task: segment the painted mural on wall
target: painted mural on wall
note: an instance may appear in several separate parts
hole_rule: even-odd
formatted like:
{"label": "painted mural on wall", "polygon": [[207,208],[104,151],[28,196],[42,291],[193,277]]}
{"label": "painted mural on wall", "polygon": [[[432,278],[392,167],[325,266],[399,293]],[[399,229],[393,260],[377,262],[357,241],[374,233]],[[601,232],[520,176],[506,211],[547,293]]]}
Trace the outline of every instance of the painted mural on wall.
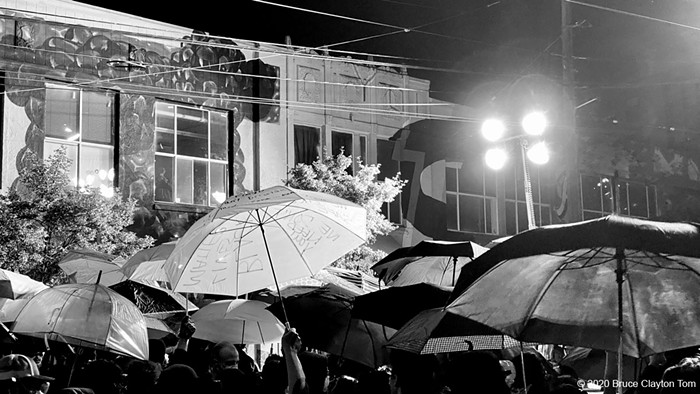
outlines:
{"label": "painted mural on wall", "polygon": [[[37,20],[20,19],[6,16],[1,19],[0,58],[5,62],[7,99],[23,108],[31,123],[26,131],[25,144],[16,157],[17,170],[24,168],[28,152],[43,152],[44,126],[45,81],[52,80],[69,84],[121,89],[130,93],[121,94],[119,113],[120,131],[119,184],[123,195],[138,199],[139,207],[134,228],[136,232],[162,238],[180,234],[200,213],[184,214],[154,211],[154,135],[155,129],[154,96],[229,111],[233,114],[234,157],[234,193],[245,192],[244,182],[249,165],[240,146],[239,124],[246,118],[254,122],[279,122],[279,68],[265,63],[259,59],[247,59],[242,49],[234,41],[209,37],[195,33],[170,47],[155,42],[143,41],[118,33],[84,27],[59,25]],[[251,98],[260,98],[264,104],[253,104]],[[149,87],[140,93],[138,86]]]}

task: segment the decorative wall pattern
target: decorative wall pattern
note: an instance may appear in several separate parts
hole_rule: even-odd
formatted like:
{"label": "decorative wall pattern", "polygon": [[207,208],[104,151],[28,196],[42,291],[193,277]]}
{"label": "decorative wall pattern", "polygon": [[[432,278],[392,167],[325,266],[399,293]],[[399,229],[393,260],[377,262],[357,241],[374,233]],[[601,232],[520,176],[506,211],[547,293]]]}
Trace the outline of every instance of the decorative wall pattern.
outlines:
{"label": "decorative wall pattern", "polygon": [[120,96],[119,184],[123,194],[137,199],[139,206],[134,230],[141,234],[162,235],[153,207],[154,163],[154,107],[155,97],[232,111],[233,121],[234,161],[234,191],[243,193],[247,162],[240,148],[240,136],[236,129],[244,118],[257,122],[279,123],[279,68],[269,65],[258,59],[247,59],[240,47],[233,41],[213,38],[195,33],[170,47],[146,39],[140,40],[119,33],[84,27],[60,25],[26,17],[6,16],[1,18],[0,59],[5,66],[7,98],[24,109],[31,122],[25,133],[25,145],[16,156],[17,170],[24,168],[28,152],[43,153],[44,125],[45,82],[49,81],[125,91]]}

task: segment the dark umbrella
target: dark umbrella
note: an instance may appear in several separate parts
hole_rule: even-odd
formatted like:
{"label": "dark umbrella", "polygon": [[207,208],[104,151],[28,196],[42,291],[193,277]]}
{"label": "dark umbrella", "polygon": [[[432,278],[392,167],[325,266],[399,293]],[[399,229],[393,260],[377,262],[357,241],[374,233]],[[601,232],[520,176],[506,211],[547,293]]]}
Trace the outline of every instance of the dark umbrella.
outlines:
{"label": "dark umbrella", "polygon": [[128,280],[110,286],[110,288],[134,303],[143,314],[154,317],[166,317],[178,313],[196,311],[198,308],[187,300],[184,296],[171,290],[160,287],[154,283],[148,283],[144,281]]}
{"label": "dark umbrella", "polygon": [[[326,285],[314,291],[285,298],[284,303],[291,326],[297,330],[305,346],[332,354],[375,368],[388,363],[383,347],[390,336],[397,331],[369,321],[352,318],[351,311],[354,294],[340,287],[332,285]],[[281,321],[284,317],[281,302],[276,302],[267,308]]]}
{"label": "dark umbrella", "polygon": [[450,296],[452,288],[428,283],[420,283],[412,285],[387,288],[355,297],[352,312],[352,317],[370,321],[390,327],[398,329],[423,310],[445,306]]}
{"label": "dark umbrella", "polygon": [[462,267],[469,262],[489,249],[469,241],[454,241],[424,240],[414,246],[397,249],[375,264],[371,269],[384,283],[395,286],[403,286],[423,282],[453,286]]}
{"label": "dark umbrella", "polygon": [[[579,223],[541,227],[516,235],[493,248],[470,264],[459,278],[447,310],[482,323],[521,340],[579,346],[618,352],[620,361],[623,354],[638,358],[652,354],[700,344],[700,309],[697,304],[700,294],[700,226],[692,223],[669,223],[622,217],[614,215]],[[621,363],[618,367],[618,376],[622,377]]]}

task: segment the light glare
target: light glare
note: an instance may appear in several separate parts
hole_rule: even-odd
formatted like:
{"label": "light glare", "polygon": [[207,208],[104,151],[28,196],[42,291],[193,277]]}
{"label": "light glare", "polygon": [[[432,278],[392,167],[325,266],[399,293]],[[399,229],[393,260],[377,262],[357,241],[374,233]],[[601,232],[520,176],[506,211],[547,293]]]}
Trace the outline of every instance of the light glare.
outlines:
{"label": "light glare", "polygon": [[498,148],[492,148],[487,151],[485,155],[485,159],[486,165],[490,168],[495,170],[499,170],[504,167],[507,160],[507,156],[506,152],[502,149]]}
{"label": "light glare", "polygon": [[544,142],[539,142],[530,147],[527,152],[527,156],[529,160],[538,165],[545,164],[549,161],[549,157],[550,159],[548,148]]}
{"label": "light glare", "polygon": [[481,132],[484,138],[490,141],[496,141],[500,139],[504,135],[505,131],[505,125],[501,120],[492,118],[484,121],[481,128]]}
{"label": "light glare", "polygon": [[532,112],[525,116],[522,121],[522,125],[523,129],[527,134],[537,136],[542,135],[547,125],[547,120],[543,112]]}

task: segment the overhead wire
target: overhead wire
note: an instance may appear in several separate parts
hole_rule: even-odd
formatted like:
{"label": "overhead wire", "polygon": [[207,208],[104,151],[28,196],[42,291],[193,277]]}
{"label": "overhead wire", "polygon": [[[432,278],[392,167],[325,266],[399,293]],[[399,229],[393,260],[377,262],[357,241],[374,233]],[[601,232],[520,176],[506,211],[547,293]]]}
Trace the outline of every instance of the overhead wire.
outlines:
{"label": "overhead wire", "polygon": [[575,0],[564,0],[570,3],[591,8],[602,10],[614,13],[656,22],[667,24],[672,26],[684,28],[693,30],[700,31],[700,27],[688,25],[659,18],[652,17],[644,15],[622,10],[609,7],[592,4]]}

